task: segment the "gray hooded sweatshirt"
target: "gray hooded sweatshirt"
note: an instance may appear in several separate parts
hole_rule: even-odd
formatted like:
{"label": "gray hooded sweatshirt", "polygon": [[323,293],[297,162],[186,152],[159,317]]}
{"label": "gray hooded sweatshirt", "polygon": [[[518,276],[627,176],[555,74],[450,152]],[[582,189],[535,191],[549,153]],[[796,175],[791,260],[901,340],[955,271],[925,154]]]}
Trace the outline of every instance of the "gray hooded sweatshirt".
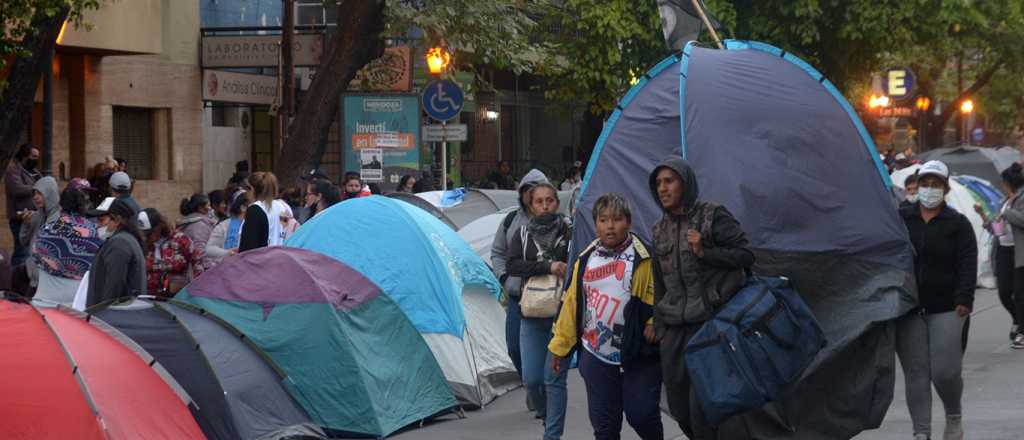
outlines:
{"label": "gray hooded sweatshirt", "polygon": [[508,295],[519,297],[521,288],[522,280],[518,277],[507,276],[507,262],[509,258],[509,251],[513,238],[516,234],[511,232],[518,231],[529,223],[529,208],[524,204],[522,195],[525,190],[540,183],[550,183],[544,173],[536,169],[532,169],[522,178],[518,186],[520,207],[513,215],[511,224],[504,220],[499,226],[493,240],[491,256],[493,268],[496,276],[503,281],[505,290]]}
{"label": "gray hooded sweatshirt", "polygon": [[[653,237],[655,245],[655,324],[662,326],[674,326],[700,323],[709,318],[714,309],[729,299],[733,292],[718,292],[733,290],[739,287],[719,284],[727,272],[750,268],[754,262],[754,254],[747,248],[749,243],[739,223],[724,207],[699,200],[699,186],[695,172],[681,157],[675,156],[660,163],[650,175],[649,182],[652,195],[660,206],[656,180],[658,172],[665,168],[671,169],[681,178],[684,189],[682,200],[685,212],[680,216],[666,210],[663,216],[654,226]],[[696,257],[686,237],[689,229],[699,230],[703,235],[703,257]],[[706,219],[710,219],[710,228],[704,229]]]}
{"label": "gray hooded sweatshirt", "polygon": [[[26,224],[22,226],[19,239],[22,245],[31,250],[34,246],[34,240],[39,230],[47,223],[55,221],[60,217],[60,196],[56,180],[50,176],[46,176],[37,181],[33,186],[33,190],[42,194],[45,201],[45,209],[37,210]],[[33,258],[28,258],[25,263],[31,286],[36,286],[38,282],[38,271]]]}

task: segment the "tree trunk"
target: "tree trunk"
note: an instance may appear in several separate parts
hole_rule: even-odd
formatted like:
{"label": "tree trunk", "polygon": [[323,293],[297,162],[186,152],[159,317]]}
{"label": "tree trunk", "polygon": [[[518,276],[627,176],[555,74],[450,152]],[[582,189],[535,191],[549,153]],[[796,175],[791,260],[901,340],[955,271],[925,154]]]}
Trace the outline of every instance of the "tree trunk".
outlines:
{"label": "tree trunk", "polygon": [[63,6],[53,17],[47,17],[43,12],[37,12],[32,22],[32,26],[36,31],[23,39],[21,46],[31,54],[27,57],[18,57],[14,61],[7,79],[7,84],[0,99],[0,164],[6,165],[17,149],[22,134],[31,118],[36,91],[42,71],[52,67],[45,62],[50,59],[45,55],[54,50],[58,34],[69,12],[69,6]]}
{"label": "tree trunk", "polygon": [[962,102],[974,95],[990,81],[993,76],[1003,65],[1003,61],[999,61],[981,74],[974,82],[971,86],[966,89],[949,105],[944,109],[940,115],[929,114],[927,125],[927,145],[930,149],[933,146],[942,146],[944,137],[946,124],[959,110]]}
{"label": "tree trunk", "polygon": [[321,133],[329,129],[336,111],[340,104],[341,96],[358,71],[371,61],[383,55],[384,42],[380,35],[384,30],[384,0],[346,0],[339,9],[338,29],[329,45],[306,94],[288,130],[288,136],[274,171],[282,186],[298,185],[301,177],[318,158],[313,158]]}

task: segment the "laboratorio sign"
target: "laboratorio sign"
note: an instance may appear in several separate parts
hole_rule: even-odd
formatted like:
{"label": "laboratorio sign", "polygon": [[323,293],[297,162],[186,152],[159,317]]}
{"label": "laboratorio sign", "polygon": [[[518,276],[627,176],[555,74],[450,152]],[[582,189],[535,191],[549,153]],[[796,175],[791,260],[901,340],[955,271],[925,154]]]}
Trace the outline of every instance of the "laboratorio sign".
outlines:
{"label": "laboratorio sign", "polygon": [[[280,45],[276,42],[257,42],[253,43],[243,42],[235,42],[231,43],[209,43],[206,47],[206,51],[209,55],[229,57],[259,57],[265,54],[277,54]],[[298,41],[294,41],[293,46],[295,51],[302,51],[302,44]]]}

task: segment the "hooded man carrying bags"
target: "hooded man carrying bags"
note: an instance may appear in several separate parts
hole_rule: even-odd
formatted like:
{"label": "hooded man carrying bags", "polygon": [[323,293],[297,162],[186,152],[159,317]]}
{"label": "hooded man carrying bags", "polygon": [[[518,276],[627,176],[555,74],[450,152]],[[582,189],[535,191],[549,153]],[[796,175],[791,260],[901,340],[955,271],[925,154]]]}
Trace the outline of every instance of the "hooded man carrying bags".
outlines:
{"label": "hooded man carrying bags", "polygon": [[700,440],[734,437],[727,421],[720,436],[716,428],[708,425],[690,385],[690,380],[684,361],[685,346],[702,324],[713,316],[715,310],[730,299],[745,283],[745,273],[754,264],[754,255],[747,247],[749,243],[739,223],[724,207],[700,200],[697,178],[693,170],[681,157],[670,157],[655,167],[648,180],[652,193],[665,213],[654,227],[655,259],[654,270],[655,286],[654,333],[660,345],[663,379],[670,411],[682,429],[691,439]]}

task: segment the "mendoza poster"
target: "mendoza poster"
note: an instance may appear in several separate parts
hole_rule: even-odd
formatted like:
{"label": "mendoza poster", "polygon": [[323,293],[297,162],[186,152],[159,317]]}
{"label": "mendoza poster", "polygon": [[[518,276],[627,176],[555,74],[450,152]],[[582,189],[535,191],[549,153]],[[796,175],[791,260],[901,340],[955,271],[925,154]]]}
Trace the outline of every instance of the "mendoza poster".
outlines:
{"label": "mendoza poster", "polygon": [[383,190],[392,190],[404,174],[418,174],[420,158],[419,150],[420,140],[420,105],[418,95],[348,95],[343,99],[344,130],[345,172],[359,172],[365,181],[380,183]]}

